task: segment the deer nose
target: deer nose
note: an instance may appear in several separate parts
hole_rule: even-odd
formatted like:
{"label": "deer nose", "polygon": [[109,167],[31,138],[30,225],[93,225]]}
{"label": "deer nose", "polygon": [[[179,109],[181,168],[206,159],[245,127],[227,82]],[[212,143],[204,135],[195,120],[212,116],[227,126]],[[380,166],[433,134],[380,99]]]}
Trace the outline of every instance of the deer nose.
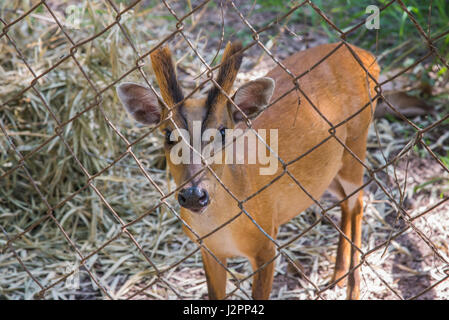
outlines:
{"label": "deer nose", "polygon": [[178,195],[178,201],[181,206],[190,210],[198,212],[209,204],[209,197],[208,192],[204,189],[193,186],[191,187],[182,189]]}

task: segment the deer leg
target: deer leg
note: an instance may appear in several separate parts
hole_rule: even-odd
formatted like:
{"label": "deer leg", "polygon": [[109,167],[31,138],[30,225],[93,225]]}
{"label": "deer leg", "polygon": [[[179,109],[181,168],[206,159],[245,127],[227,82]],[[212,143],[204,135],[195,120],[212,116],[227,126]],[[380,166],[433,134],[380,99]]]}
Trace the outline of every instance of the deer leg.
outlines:
{"label": "deer leg", "polygon": [[[337,254],[334,273],[331,281],[332,283],[336,281],[342,277],[348,272],[350,264],[351,252],[351,245],[341,233],[339,239],[337,250]],[[347,200],[341,203],[340,205],[342,213],[340,227],[341,230],[347,238],[351,239],[351,213],[348,207]],[[336,283],[340,288],[344,285],[346,278],[343,278]]]}
{"label": "deer leg", "polygon": [[214,258],[210,253],[203,249],[201,250],[202,254],[203,262],[207,282],[208,290],[208,295],[210,300],[221,300],[225,298],[226,294],[226,269],[215,259],[216,258],[226,267],[226,258],[219,257],[217,256]]}
{"label": "deer leg", "polygon": [[[336,189],[340,199],[345,201],[341,202],[342,217],[341,222],[341,231],[346,235],[347,239],[341,234],[337,251],[337,255],[335,271],[333,280],[337,280],[358,264],[360,259],[361,237],[361,226],[363,214],[363,190],[358,190],[363,183],[363,176],[364,168],[359,161],[365,161],[366,144],[365,139],[351,143],[347,141],[347,145],[356,156],[360,159],[358,160],[351,154],[345,151],[343,157],[343,165],[335,180]],[[360,290],[359,287],[359,267],[348,275],[348,280],[347,284],[348,290],[347,299],[358,299]],[[338,284],[342,285],[342,279]]]}
{"label": "deer leg", "polygon": [[252,294],[253,299],[258,300],[268,300],[271,292],[274,273],[275,261],[271,261],[275,256],[276,251],[273,243],[271,241],[258,252],[254,258],[250,259],[252,265],[253,271],[257,271],[253,277]]}
{"label": "deer leg", "polygon": [[[351,216],[352,242],[357,247],[351,246],[351,254],[350,269],[356,267],[360,262],[360,254],[357,248],[361,248],[361,229],[363,213],[363,206],[362,193],[361,191],[354,209]],[[355,300],[359,299],[360,293],[360,269],[358,266],[354,271],[350,273],[348,278],[347,295],[347,299]]]}
{"label": "deer leg", "polygon": [[[332,185],[334,193],[338,194],[337,190],[341,191],[341,198],[346,200],[342,201],[340,205],[342,214],[340,229],[345,234],[340,234],[337,251],[337,255],[334,274],[331,282],[339,281],[336,284],[341,287],[346,279],[346,278],[339,280],[342,277],[352,268],[358,265],[359,261],[359,252],[351,243],[352,242],[357,248],[361,248],[361,227],[363,212],[363,191],[361,190],[348,198],[347,197],[353,193],[358,188],[356,183],[352,183],[340,177]],[[348,299],[358,299],[359,293],[359,267],[348,275]]]}

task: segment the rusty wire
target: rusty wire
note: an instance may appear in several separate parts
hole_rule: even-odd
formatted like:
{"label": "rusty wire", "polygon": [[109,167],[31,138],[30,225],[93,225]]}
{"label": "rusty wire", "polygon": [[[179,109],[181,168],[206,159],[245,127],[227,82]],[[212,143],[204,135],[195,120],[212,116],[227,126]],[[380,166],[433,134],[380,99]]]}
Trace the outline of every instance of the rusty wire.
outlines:
{"label": "rusty wire", "polygon": [[[273,60],[291,79],[293,86],[264,109],[269,108],[283,98],[294,91],[302,95],[322,119],[328,124],[329,136],[311,149],[288,162],[281,159],[252,127],[252,123],[214,79],[212,74],[219,66],[213,67],[207,63],[184,30],[184,21],[206,5],[211,0],[206,0],[180,18],[175,11],[166,0],[161,1],[167,12],[177,20],[176,29],[146,52],[139,52],[132,39],[120,21],[122,16],[138,4],[139,0],[121,10],[110,0],[104,0],[115,12],[115,21],[99,32],[79,42],[73,40],[46,1],[41,0],[13,21],[0,20],[3,27],[0,36],[9,42],[32,75],[32,81],[14,97],[3,103],[3,107],[29,90],[34,91],[57,125],[52,136],[24,156],[20,151],[0,119],[0,129],[13,151],[19,158],[18,164],[2,174],[0,179],[5,177],[18,170],[23,170],[29,182],[34,188],[47,208],[46,215],[30,225],[26,230],[10,236],[0,224],[1,229],[7,240],[6,244],[1,248],[2,252],[10,251],[40,289],[35,298],[41,298],[56,285],[70,276],[74,272],[66,274],[48,286],[43,286],[33,274],[32,270],[28,270],[14,248],[14,242],[48,219],[52,220],[64,236],[69,246],[80,258],[80,268],[84,269],[106,297],[113,299],[108,291],[86,265],[87,260],[119,237],[127,237],[144,257],[150,267],[155,271],[157,278],[128,298],[131,298],[146,290],[156,282],[161,282],[171,290],[181,300],[183,295],[164,278],[167,272],[182,263],[201,249],[210,253],[219,264],[226,269],[234,281],[236,288],[226,295],[230,298],[238,289],[245,297],[250,298],[240,285],[280,256],[283,256],[314,289],[317,298],[322,298],[321,293],[329,289],[356,269],[364,265],[372,269],[393,294],[400,299],[404,298],[384,280],[372,267],[366,258],[379,250],[385,250],[391,241],[411,228],[448,268],[449,263],[429,237],[415,225],[414,221],[446,202],[449,198],[444,199],[415,217],[399,203],[395,199],[377,177],[380,172],[389,176],[386,168],[392,165],[416,145],[421,145],[436,162],[448,173],[449,170],[423,140],[425,134],[449,118],[449,114],[423,129],[403,115],[387,100],[382,91],[382,86],[410,70],[429,56],[435,56],[446,68],[448,64],[434,44],[448,32],[431,37],[416,20],[401,0],[392,0],[379,10],[384,10],[393,4],[398,5],[412,22],[429,50],[427,54],[397,74],[380,83],[369,73],[346,39],[349,34],[362,27],[363,21],[344,33],[331,21],[327,15],[310,0],[303,1],[293,6],[287,13],[257,30],[232,0],[228,2],[229,7],[236,12],[243,23],[252,34],[253,41],[242,49],[243,53],[252,46],[257,46]],[[125,137],[107,117],[101,105],[103,92],[116,85],[130,73],[138,71],[147,85],[159,98],[166,109],[170,110],[143,71],[143,61],[153,52],[175,36],[180,35],[185,43],[186,50],[191,50],[202,63],[207,79],[194,89],[180,102],[171,108],[175,108],[208,83],[218,88],[242,115],[248,127],[282,165],[283,171],[258,191],[244,199],[239,199],[220,179],[199,153],[205,167],[233,199],[241,211],[227,222],[207,234],[200,237],[181,217],[177,211],[166,200],[177,192],[183,185],[168,193],[164,193],[151,176],[133,150],[133,146],[146,137],[152,134],[157,128],[153,129],[132,143]],[[355,113],[340,123],[331,123],[301,88],[299,83],[300,79],[328,58],[339,48],[344,46],[349,49],[354,58],[365,71],[367,77],[376,84],[376,95]],[[294,11],[307,6],[317,13],[340,37],[340,44],[315,64],[312,68],[300,75],[294,75],[260,40],[260,34],[290,16]],[[372,101],[381,97],[395,113],[400,118],[416,131],[410,143],[397,155],[378,168],[371,168],[360,159],[335,135],[336,129],[370,106]],[[330,139],[334,139],[364,167],[369,179],[352,193],[342,200],[327,208],[323,207],[319,201],[312,196],[289,170],[289,166],[304,157]],[[330,210],[357,193],[370,183],[376,183],[396,207],[397,214],[407,225],[400,230],[392,231],[389,239],[368,251],[364,251],[353,243],[327,214]],[[321,217],[307,229],[285,243],[281,245],[259,225],[245,207],[245,203],[262,192],[283,176],[287,176],[318,206]],[[284,250],[291,243],[302,237],[321,221],[328,221],[361,255],[360,262],[339,279],[321,288],[310,279],[294,262],[291,256]],[[267,238],[273,242],[277,250],[276,255],[263,266],[243,279],[238,279],[229,268],[225,266],[202,241],[242,215],[248,217]],[[109,211],[121,225],[121,232],[102,244],[94,251],[84,256],[52,213],[85,189],[92,189]],[[165,207],[173,213],[186,228],[196,236],[196,249],[173,264],[163,269],[157,267],[128,230],[128,228],[161,207]],[[97,177],[127,156],[131,156],[142,174],[160,195],[160,201],[142,215],[130,222],[123,221],[102,193],[92,182]],[[48,69],[38,75],[33,69],[8,33],[11,27],[19,23],[34,11],[39,5],[44,5],[70,45],[69,53]],[[107,124],[127,146],[126,151],[119,155],[107,166],[93,175],[88,172],[62,134],[62,129],[67,125],[94,108],[98,109],[103,116]],[[52,206],[47,201],[44,193],[27,170],[26,161],[54,139],[59,139],[66,147],[86,178],[84,186],[60,202]],[[98,88],[91,80],[82,64],[75,55],[79,47],[99,37],[114,26],[118,26],[135,55],[135,65],[117,79],[103,88]],[[87,106],[68,120],[62,122],[36,86],[37,81],[69,59],[73,60],[80,72],[95,94]],[[417,298],[449,278],[449,273],[446,268],[446,276],[411,298]],[[215,60],[223,43],[224,29],[223,29],[218,49],[211,63]],[[170,116],[163,121],[169,121],[176,127],[175,123]],[[193,152],[197,152],[189,143],[185,141]],[[223,3],[220,2],[223,20]]]}

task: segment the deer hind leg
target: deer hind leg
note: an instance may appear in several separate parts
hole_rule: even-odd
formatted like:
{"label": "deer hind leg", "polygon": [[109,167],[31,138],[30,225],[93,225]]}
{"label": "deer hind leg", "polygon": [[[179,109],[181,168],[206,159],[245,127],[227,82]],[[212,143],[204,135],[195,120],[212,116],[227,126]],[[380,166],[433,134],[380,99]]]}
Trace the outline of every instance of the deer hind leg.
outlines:
{"label": "deer hind leg", "polygon": [[[333,276],[331,281],[332,283],[338,280],[336,284],[341,288],[345,283],[346,278],[342,278],[348,271],[350,266],[351,248],[350,244],[340,232],[339,238],[335,267]],[[342,214],[341,217],[340,228],[341,230],[347,238],[351,239],[352,230],[351,229],[351,215],[348,209],[347,199],[340,204]],[[333,194],[337,196],[340,200],[345,198],[345,193],[343,188],[340,183],[336,178],[332,183],[329,189]],[[343,279],[339,280],[341,278]]]}
{"label": "deer hind leg", "polygon": [[204,248],[201,251],[208,289],[208,295],[210,300],[221,300],[225,298],[226,294],[226,270],[215,258],[216,258],[226,267],[226,258],[216,256],[214,257],[208,252]]}
{"label": "deer hind leg", "polygon": [[252,264],[253,271],[258,271],[253,275],[252,294],[253,299],[258,300],[268,300],[271,292],[273,279],[274,275],[275,261],[270,261],[275,257],[276,251],[274,244],[269,240],[267,238],[267,244],[261,248],[253,258],[250,258],[251,266]]}
{"label": "deer hind leg", "polygon": [[[340,234],[337,252],[337,256],[334,275],[332,281],[333,282],[339,279],[343,276],[351,269],[359,264],[360,258],[360,254],[357,248],[361,248],[361,226],[363,214],[363,190],[358,190],[363,183],[363,176],[364,168],[357,159],[352,156],[349,152],[345,151],[343,157],[343,166],[334,180],[331,185],[331,190],[337,195],[340,200],[345,199],[340,205],[342,213],[341,224],[340,228],[347,238]],[[348,299],[359,299],[359,267],[348,275]],[[360,143],[354,146],[347,145],[359,158],[363,162],[365,158],[365,143]],[[336,285],[343,286],[345,278],[342,278]],[[355,247],[346,239],[350,239]]]}

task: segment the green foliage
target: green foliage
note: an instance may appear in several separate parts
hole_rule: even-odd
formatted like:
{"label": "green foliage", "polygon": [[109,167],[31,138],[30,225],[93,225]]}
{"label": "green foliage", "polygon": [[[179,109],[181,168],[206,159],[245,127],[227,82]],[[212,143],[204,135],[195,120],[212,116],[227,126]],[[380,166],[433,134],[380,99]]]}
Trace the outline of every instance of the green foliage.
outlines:
{"label": "green foliage", "polygon": [[[428,51],[424,40],[408,15],[398,3],[394,3],[380,13],[380,30],[369,30],[363,26],[348,34],[347,40],[372,51],[383,52],[405,42],[409,44],[385,58],[389,64],[406,51],[408,56],[414,56],[418,57]],[[369,15],[366,11],[367,6],[375,5],[382,9],[391,0],[338,0],[332,1],[314,0],[313,2],[338,28],[344,32],[348,31],[360,23],[364,22]],[[429,1],[410,0],[406,1],[407,9],[426,33],[431,37],[441,34],[449,29],[449,3],[445,0],[432,0],[431,14],[429,16]],[[328,36],[330,41],[336,41],[340,40],[340,34],[336,31],[313,9],[308,4],[297,9],[291,16],[291,23],[306,23],[314,31],[322,31]],[[259,12],[276,12],[278,16],[286,13],[292,7],[301,2],[295,1],[288,5],[282,5],[283,2],[275,0],[258,0],[255,10]],[[436,41],[436,47],[448,59],[449,34]]]}

